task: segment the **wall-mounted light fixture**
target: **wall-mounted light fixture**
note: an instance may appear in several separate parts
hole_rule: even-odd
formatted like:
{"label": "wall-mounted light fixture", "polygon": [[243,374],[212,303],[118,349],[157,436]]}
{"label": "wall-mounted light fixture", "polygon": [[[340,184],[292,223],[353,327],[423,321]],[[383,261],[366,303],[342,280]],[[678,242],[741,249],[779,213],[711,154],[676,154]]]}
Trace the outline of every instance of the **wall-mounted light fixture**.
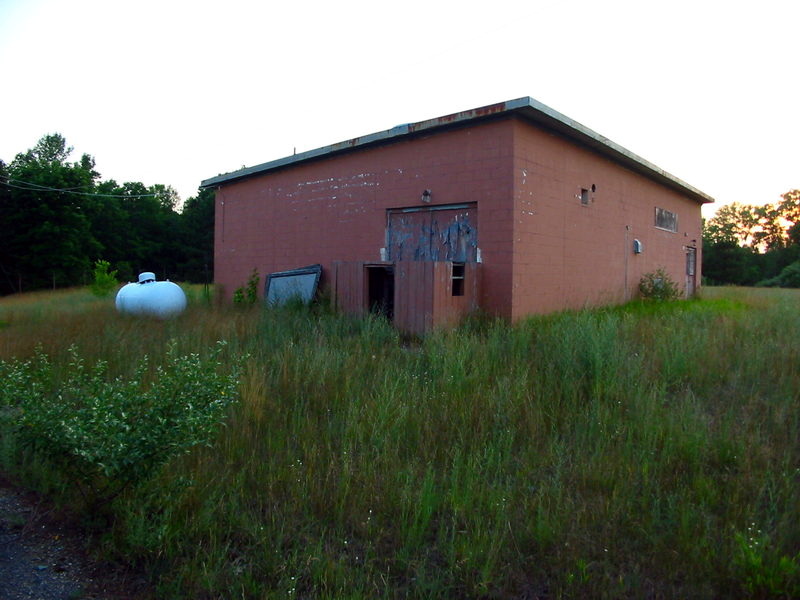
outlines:
{"label": "wall-mounted light fixture", "polygon": [[637,239],[633,239],[633,250],[634,254],[641,254],[643,250],[643,245],[641,241]]}
{"label": "wall-mounted light fixture", "polygon": [[430,189],[425,189],[422,194],[421,197],[421,201],[425,203],[430,203],[432,198],[432,193]]}

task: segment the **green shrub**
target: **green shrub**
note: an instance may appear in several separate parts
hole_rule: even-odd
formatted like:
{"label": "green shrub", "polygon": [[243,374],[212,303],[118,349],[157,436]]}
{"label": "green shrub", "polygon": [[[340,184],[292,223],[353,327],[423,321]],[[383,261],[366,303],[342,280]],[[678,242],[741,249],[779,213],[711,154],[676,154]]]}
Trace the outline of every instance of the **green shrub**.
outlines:
{"label": "green shrub", "polygon": [[237,396],[238,365],[229,375],[220,373],[218,356],[225,345],[221,342],[205,360],[196,353],[178,357],[174,344],[169,347],[164,365],[156,368],[152,384],[145,383],[149,369],[147,357],[140,361],[132,379],[108,379],[106,362],[99,361],[91,368],[86,367],[74,348],[70,349],[71,359],[60,383],[55,383],[54,370],[47,356],[39,350],[32,360],[0,362],[0,423],[13,430],[23,447],[30,447],[63,469],[75,480],[90,503],[97,505],[107,502],[128,486],[146,480],[169,459],[198,445],[210,445],[216,430],[226,417],[227,409]]}
{"label": "green shrub", "polygon": [[258,286],[260,281],[260,277],[256,268],[254,268],[249,277],[247,283],[243,286],[238,288],[234,291],[233,300],[234,304],[240,305],[245,304],[252,305],[256,304],[258,297]]}
{"label": "green shrub", "polygon": [[654,271],[643,275],[639,283],[639,290],[640,296],[644,299],[662,301],[678,299],[680,292],[677,284],[674,282],[663,268],[659,268]]}
{"label": "green shrub", "polygon": [[256,304],[258,297],[258,287],[260,280],[256,267],[254,268],[246,284],[245,293],[246,300],[248,304]]}
{"label": "green shrub", "polygon": [[759,282],[757,287],[772,287],[795,288],[800,288],[800,261],[796,261],[786,266],[776,277],[775,277]]}
{"label": "green shrub", "polygon": [[118,285],[117,274],[116,270],[110,272],[110,262],[102,260],[96,260],[93,273],[94,279],[90,286],[91,291],[95,296],[102,297],[106,296]]}

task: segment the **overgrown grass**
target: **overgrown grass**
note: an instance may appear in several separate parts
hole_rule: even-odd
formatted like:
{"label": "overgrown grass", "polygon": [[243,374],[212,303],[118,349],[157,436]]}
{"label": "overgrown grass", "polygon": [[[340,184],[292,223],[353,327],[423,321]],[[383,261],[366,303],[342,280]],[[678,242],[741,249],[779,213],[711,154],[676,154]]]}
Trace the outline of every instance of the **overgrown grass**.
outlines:
{"label": "overgrown grass", "polygon": [[[73,344],[85,361],[108,360],[110,375],[128,375],[145,353],[158,365],[171,339],[179,352],[206,352],[221,338],[235,354],[250,355],[240,385],[241,396],[216,444],[170,462],[153,480],[125,493],[113,503],[114,523],[99,542],[106,556],[142,565],[151,573],[162,597],[190,598],[693,597],[797,597],[800,593],[800,295],[789,290],[705,289],[702,301],[634,304],[610,309],[536,317],[512,326],[486,318],[472,319],[456,330],[408,341],[380,319],[355,319],[318,308],[312,311],[219,308],[197,299],[178,319],[164,322],[122,317],[84,290],[0,301],[0,359],[30,357],[38,343],[57,366]],[[6,435],[1,450],[5,470],[69,503],[71,488],[39,458],[20,454]]]}

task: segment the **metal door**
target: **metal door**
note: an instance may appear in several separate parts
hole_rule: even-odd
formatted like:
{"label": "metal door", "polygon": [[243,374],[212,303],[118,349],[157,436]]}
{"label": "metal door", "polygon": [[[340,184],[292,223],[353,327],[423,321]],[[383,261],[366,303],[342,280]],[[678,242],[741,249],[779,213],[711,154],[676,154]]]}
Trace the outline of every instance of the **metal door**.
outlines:
{"label": "metal door", "polygon": [[696,287],[696,247],[686,247],[686,297],[691,298],[695,295]]}
{"label": "metal door", "polygon": [[462,204],[430,207],[417,207],[401,209],[391,209],[387,211],[386,247],[388,261],[436,261],[477,262],[478,237],[477,220],[477,208],[475,204]]}

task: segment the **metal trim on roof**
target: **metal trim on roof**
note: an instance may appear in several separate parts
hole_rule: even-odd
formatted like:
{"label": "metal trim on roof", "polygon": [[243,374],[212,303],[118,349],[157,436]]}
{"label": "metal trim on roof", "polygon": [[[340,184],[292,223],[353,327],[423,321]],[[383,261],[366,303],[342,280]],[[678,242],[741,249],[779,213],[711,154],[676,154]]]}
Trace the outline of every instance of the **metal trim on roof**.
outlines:
{"label": "metal trim on roof", "polygon": [[398,141],[404,137],[498,117],[515,115],[550,130],[591,149],[621,165],[685,194],[694,200],[703,203],[715,202],[711,197],[678,178],[576,121],[529,97],[517,99],[460,112],[415,123],[400,125],[390,129],[275,160],[203,180],[200,187],[217,186],[299,163],[374,145]]}

